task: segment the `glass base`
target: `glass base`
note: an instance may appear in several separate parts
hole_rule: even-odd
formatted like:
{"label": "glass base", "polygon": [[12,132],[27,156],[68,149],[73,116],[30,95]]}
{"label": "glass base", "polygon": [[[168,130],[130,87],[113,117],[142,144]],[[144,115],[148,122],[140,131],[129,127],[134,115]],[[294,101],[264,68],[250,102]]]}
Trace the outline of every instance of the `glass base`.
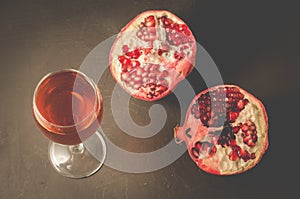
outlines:
{"label": "glass base", "polygon": [[49,158],[52,165],[57,172],[64,176],[72,178],[82,178],[87,177],[93,174],[98,171],[103,164],[106,154],[106,146],[103,138],[98,131],[95,133],[85,141],[83,143],[76,145],[62,145],[54,142],[50,142],[49,147]]}

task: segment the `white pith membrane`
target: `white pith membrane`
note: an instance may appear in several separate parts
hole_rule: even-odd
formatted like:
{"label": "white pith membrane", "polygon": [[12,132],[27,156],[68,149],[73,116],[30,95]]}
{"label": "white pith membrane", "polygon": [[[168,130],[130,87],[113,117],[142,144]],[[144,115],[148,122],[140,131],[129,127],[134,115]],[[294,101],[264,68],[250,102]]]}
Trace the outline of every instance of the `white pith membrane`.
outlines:
{"label": "white pith membrane", "polygon": [[[167,39],[166,30],[163,26],[162,22],[160,18],[164,16],[172,19],[173,23],[181,24],[185,24],[183,21],[168,11],[148,11],[139,15],[124,27],[116,39],[111,51],[110,55],[111,71],[113,76],[122,87],[130,94],[139,98],[146,98],[150,101],[152,100],[151,95],[149,99],[146,94],[150,92],[149,86],[144,85],[151,84],[164,86],[162,88],[158,87],[151,94],[160,95],[160,93],[164,95],[169,94],[179,81],[185,78],[186,75],[191,72],[194,65],[196,47],[195,40],[190,30],[189,42],[178,45],[171,45]],[[140,65],[136,67],[132,67],[131,71],[124,72],[122,69],[122,64],[120,60],[120,56],[128,57],[124,51],[124,46],[128,46],[129,52],[131,52],[138,49],[140,54],[139,58],[128,58],[134,61],[138,61]],[[155,21],[155,27],[141,27],[148,32],[155,31],[155,40],[147,41],[140,39],[137,35],[141,28],[139,26],[144,23],[146,18],[154,15]],[[186,57],[177,60],[174,55],[177,52],[183,53]],[[188,37],[181,33],[179,34],[183,37]]]}
{"label": "white pith membrane", "polygon": [[[184,140],[188,148],[189,153],[192,158],[200,168],[210,173],[222,175],[228,175],[240,173],[249,169],[256,165],[260,160],[268,145],[268,140],[267,129],[268,131],[267,117],[263,106],[260,101],[250,94],[237,86],[233,86],[239,89],[240,92],[245,95],[244,99],[247,99],[249,102],[240,113],[237,119],[231,124],[233,127],[250,121],[254,123],[256,127],[257,136],[257,140],[254,146],[251,147],[243,142],[242,132],[241,128],[235,136],[236,145],[240,147],[244,151],[255,154],[255,158],[245,161],[241,158],[237,158],[236,160],[230,160],[229,155],[232,150],[233,149],[229,146],[222,147],[217,141],[214,137],[213,139],[210,132],[213,132],[222,130],[223,126],[215,127],[207,127],[203,125],[200,119],[196,119],[189,111],[184,126],[182,127],[175,128],[175,133],[177,138]],[[192,149],[199,140],[201,143],[206,142],[213,143],[216,148],[216,153],[211,155],[207,153],[199,153],[199,159],[195,158],[192,153]],[[191,106],[196,103],[196,100],[204,93],[201,93],[195,97],[191,104],[189,110],[191,110]],[[190,128],[188,132],[189,136],[186,135],[186,130]],[[223,85],[226,87],[233,87],[229,85]],[[212,89],[208,92],[212,92],[216,89]]]}

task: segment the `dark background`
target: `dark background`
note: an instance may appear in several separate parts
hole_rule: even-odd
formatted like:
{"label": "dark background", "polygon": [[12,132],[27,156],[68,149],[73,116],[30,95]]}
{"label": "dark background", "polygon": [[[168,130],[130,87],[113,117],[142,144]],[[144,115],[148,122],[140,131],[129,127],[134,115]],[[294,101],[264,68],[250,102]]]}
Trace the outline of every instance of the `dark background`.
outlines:
{"label": "dark background", "polygon": [[[300,17],[299,6],[289,1],[249,1],[183,0],[179,1],[111,0],[106,2],[98,0],[74,0],[70,1],[54,0],[48,1],[36,0],[18,1],[0,1],[0,80],[1,98],[0,109],[0,198],[75,198],[252,198],[291,197],[293,193],[299,194],[299,165],[296,161],[299,157],[299,132],[298,127],[300,95],[299,91],[300,65],[299,57],[300,33]],[[265,103],[269,117],[270,146],[261,163],[251,170],[241,175],[224,177],[207,174],[197,168],[186,153],[171,165],[158,171],[142,174],[133,174],[120,172],[105,166],[93,176],[79,180],[65,178],[55,173],[47,159],[47,147],[48,141],[37,129],[32,118],[31,105],[33,91],[39,79],[47,73],[58,69],[69,68],[78,68],[83,60],[94,47],[107,38],[118,33],[121,28],[140,12],[149,9],[166,9],[176,14],[188,24],[198,41],[210,54],[216,63],[223,77],[224,83],[233,83],[239,85],[255,95]],[[172,114],[162,132],[149,144],[146,140],[142,140],[148,151],[151,147],[156,148],[167,140],[172,138],[172,129],[180,120],[177,107],[172,105],[177,103],[175,97],[171,95],[157,103],[165,105],[168,112]],[[110,109],[106,108],[104,114],[103,127],[107,128],[111,125],[111,131],[106,135],[122,148],[132,139],[132,150],[136,150],[135,146],[141,146],[137,140],[124,135],[113,123],[111,116]],[[111,90],[115,83],[108,71],[105,77],[107,81],[102,81],[99,86],[105,98],[109,99]],[[132,116],[140,124],[147,124],[149,119],[147,112]],[[193,83],[197,92],[204,89],[204,85],[195,83],[197,74],[192,74],[189,78]],[[131,105],[135,108],[151,106],[149,104],[133,99]]]}

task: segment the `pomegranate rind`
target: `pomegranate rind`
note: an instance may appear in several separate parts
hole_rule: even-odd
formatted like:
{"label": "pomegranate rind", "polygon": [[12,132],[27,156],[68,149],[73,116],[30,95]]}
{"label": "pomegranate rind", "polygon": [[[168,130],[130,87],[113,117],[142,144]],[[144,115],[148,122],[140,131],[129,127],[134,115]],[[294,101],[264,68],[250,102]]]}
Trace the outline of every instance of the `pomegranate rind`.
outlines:
{"label": "pomegranate rind", "polygon": [[[191,158],[197,165],[200,169],[208,173],[216,175],[233,175],[243,173],[256,166],[261,160],[267,149],[269,145],[268,136],[268,119],[266,110],[262,102],[254,96],[248,92],[238,86],[234,85],[218,85],[205,90],[199,93],[192,101],[188,109],[190,111],[193,105],[200,96],[210,91],[216,90],[217,88],[232,87],[238,88],[241,93],[245,95],[246,98],[258,108],[259,112],[258,116],[254,115],[260,118],[256,121],[260,122],[260,132],[258,132],[260,142],[259,143],[258,149],[255,153],[257,158],[248,161],[248,164],[238,167],[235,171],[231,170],[221,169],[219,165],[224,165],[224,162],[230,161],[229,159],[223,158],[223,160],[216,159],[208,157],[197,159],[191,154],[191,149],[194,143],[199,140],[203,139],[207,134],[210,129],[204,126],[200,120],[194,120],[189,112],[186,114],[185,122],[182,127],[176,126],[174,129],[174,135],[178,143],[184,141],[188,149]],[[191,128],[189,127],[193,126],[195,130],[189,130],[189,136],[193,139],[189,139],[186,135],[186,129]],[[224,154],[225,157],[229,154]],[[220,149],[221,147],[217,148]]]}
{"label": "pomegranate rind", "polygon": [[172,13],[168,11],[164,10],[149,10],[144,12],[143,12],[138,15],[134,18],[126,25],[121,30],[114,42],[110,51],[109,61],[110,65],[110,70],[112,75],[115,80],[127,93],[136,98],[151,102],[163,98],[171,93],[173,89],[177,86],[177,84],[190,74],[193,69],[195,65],[196,47],[196,41],[191,30],[187,27],[191,34],[189,37],[192,41],[189,57],[188,59],[185,58],[176,62],[169,62],[164,64],[169,64],[175,66],[175,70],[174,71],[175,75],[173,75],[167,90],[162,93],[157,97],[151,99],[146,97],[138,92],[130,88],[122,81],[120,73],[120,65],[118,61],[119,51],[120,53],[120,47],[121,43],[125,44],[126,38],[123,38],[124,33],[132,31],[135,32],[138,28],[138,24],[142,22],[145,18],[151,15],[158,17],[165,16],[172,18],[173,22],[181,24],[186,24],[184,21]]}

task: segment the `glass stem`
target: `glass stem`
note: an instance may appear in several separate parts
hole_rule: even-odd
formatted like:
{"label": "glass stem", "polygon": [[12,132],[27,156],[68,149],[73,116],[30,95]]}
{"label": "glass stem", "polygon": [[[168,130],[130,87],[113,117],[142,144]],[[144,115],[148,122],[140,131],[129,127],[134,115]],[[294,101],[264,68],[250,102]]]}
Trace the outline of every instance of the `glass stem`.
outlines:
{"label": "glass stem", "polygon": [[74,154],[83,153],[85,149],[84,145],[82,144],[84,143],[80,143],[80,144],[69,146],[69,148],[70,152]]}

